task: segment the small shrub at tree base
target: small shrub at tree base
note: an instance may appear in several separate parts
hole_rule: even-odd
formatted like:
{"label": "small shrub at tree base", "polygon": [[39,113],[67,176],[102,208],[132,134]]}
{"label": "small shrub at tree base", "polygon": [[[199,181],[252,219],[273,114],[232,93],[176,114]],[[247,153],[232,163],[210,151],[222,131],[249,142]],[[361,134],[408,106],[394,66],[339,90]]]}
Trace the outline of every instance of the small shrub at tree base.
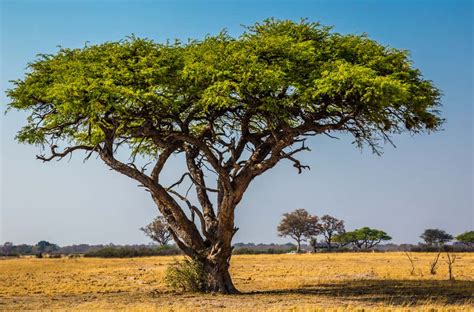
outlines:
{"label": "small shrub at tree base", "polygon": [[193,259],[189,258],[185,258],[184,260],[180,261],[176,261],[168,267],[166,271],[164,280],[166,285],[170,288],[175,291],[184,292],[201,292],[206,290],[206,275],[204,271],[201,263]]}

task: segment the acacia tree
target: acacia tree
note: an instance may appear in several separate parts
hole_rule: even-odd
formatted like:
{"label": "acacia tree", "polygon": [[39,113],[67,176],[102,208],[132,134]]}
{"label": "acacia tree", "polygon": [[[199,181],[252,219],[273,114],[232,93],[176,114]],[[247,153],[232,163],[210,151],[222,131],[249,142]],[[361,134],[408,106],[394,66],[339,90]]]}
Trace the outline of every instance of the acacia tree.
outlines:
{"label": "acacia tree", "polygon": [[167,245],[171,238],[171,233],[164,217],[158,215],[151,223],[144,227],[139,229],[144,232],[147,236],[162,246]]}
{"label": "acacia tree", "polygon": [[474,231],[467,231],[457,236],[456,239],[458,241],[469,246],[474,247]]}
{"label": "acacia tree", "polygon": [[297,248],[296,252],[299,253],[301,250],[301,242],[310,239],[314,236],[319,234],[317,226],[318,224],[318,217],[310,214],[304,209],[298,209],[292,212],[283,214],[283,218],[277,228],[279,236],[289,236],[294,239],[297,243]]}
{"label": "acacia tree", "polygon": [[339,247],[344,247],[348,245],[353,244],[357,239],[355,231],[351,231],[347,232],[341,233],[333,236],[333,242],[337,243]]}
{"label": "acacia tree", "polygon": [[319,233],[323,235],[325,241],[328,247],[328,249],[331,249],[331,245],[334,235],[336,235],[344,233],[345,231],[344,221],[328,215],[325,215],[321,217],[319,222],[317,226]]}
{"label": "acacia tree", "polygon": [[376,246],[383,241],[387,241],[392,239],[387,233],[381,230],[374,229],[367,227],[362,227],[364,228],[357,229],[353,231],[341,233],[333,237],[334,241],[340,244],[340,246],[345,246],[351,244],[358,249],[369,249]]}
{"label": "acacia tree", "polygon": [[41,254],[44,253],[49,253],[57,251],[60,249],[58,245],[43,240],[43,241],[38,242],[35,247],[36,252]]}
{"label": "acacia tree", "polygon": [[447,233],[443,230],[437,229],[426,229],[422,234],[420,237],[421,238],[425,241],[426,245],[431,246],[435,246],[439,247],[452,240],[453,236]]}
{"label": "acacia tree", "polygon": [[[290,161],[299,172],[307,167],[298,160],[298,153],[309,150],[304,141],[310,136],[350,134],[358,147],[368,146],[379,155],[381,151],[381,142],[391,142],[391,135],[406,131],[413,133],[437,130],[442,122],[438,111],[440,92],[413,67],[406,51],[383,46],[363,35],[341,35],[317,23],[284,21],[270,19],[247,28],[241,36],[234,38],[224,32],[186,43],[176,41],[163,44],[133,37],[117,42],[110,42],[73,49],[61,48],[57,53],[41,55],[29,65],[29,72],[6,92],[11,99],[9,107],[30,113],[27,122],[17,135],[18,141],[46,147],[38,159],[46,161],[67,157],[76,152],[85,152],[85,160],[95,153],[110,168],[135,180],[147,189],[170,228],[173,238],[184,253],[200,262],[208,274],[208,290],[229,293],[237,292],[228,273],[232,238],[238,229],[234,225],[234,211],[254,178],[273,168],[281,160]],[[170,156],[176,154],[182,155],[188,170],[174,184],[165,185],[160,176]],[[198,203],[192,201],[177,188],[185,179],[194,185]],[[149,158],[152,163],[146,167],[140,166],[140,158]],[[196,216],[196,220],[189,216],[188,209]]]}
{"label": "acacia tree", "polygon": [[364,227],[353,231],[353,236],[355,239],[351,242],[359,249],[368,249],[373,247],[377,245],[383,241],[387,241],[392,239],[387,233],[381,230],[373,229],[368,227]]}

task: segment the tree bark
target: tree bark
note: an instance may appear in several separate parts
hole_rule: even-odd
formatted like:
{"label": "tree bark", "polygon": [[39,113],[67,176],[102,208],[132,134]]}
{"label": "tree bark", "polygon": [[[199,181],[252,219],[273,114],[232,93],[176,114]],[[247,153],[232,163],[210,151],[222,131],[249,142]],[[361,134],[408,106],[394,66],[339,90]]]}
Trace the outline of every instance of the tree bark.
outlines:
{"label": "tree bark", "polygon": [[229,271],[229,266],[228,259],[213,259],[211,260],[207,259],[204,261],[203,268],[205,273],[207,277],[207,282],[206,291],[212,292],[216,292],[226,294],[236,294],[240,293],[235,287],[232,281]]}
{"label": "tree bark", "polygon": [[298,238],[297,241],[297,248],[296,253],[300,253],[301,251],[301,242]]}
{"label": "tree bark", "polygon": [[[208,292],[216,292],[226,294],[236,294],[240,293],[235,287],[232,281],[229,271],[230,261],[232,254],[232,238],[237,230],[234,226],[234,211],[236,206],[235,202],[231,196],[223,196],[223,200],[219,206],[219,210],[217,218],[212,215],[210,219],[206,219],[203,215],[201,220],[205,225],[203,229],[206,233],[202,247],[193,242],[203,238],[199,237],[195,237],[185,229],[181,228],[181,224],[176,222],[170,224],[170,230],[177,245],[189,257],[200,263],[205,277],[203,291]],[[158,207],[164,216],[171,220],[172,216],[168,215],[166,210],[166,206],[161,204],[158,199]]]}

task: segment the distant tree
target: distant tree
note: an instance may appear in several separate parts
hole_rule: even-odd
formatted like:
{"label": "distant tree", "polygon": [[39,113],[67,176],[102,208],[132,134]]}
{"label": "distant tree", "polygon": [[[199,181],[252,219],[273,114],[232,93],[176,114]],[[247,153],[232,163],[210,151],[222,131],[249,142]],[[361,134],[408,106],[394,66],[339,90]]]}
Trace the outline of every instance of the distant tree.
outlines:
{"label": "distant tree", "polygon": [[443,230],[437,229],[426,229],[422,234],[420,237],[424,240],[425,244],[429,246],[436,246],[438,247],[444,245],[444,243],[451,241],[453,238],[453,236],[447,233]]}
{"label": "distant tree", "polygon": [[12,242],[5,242],[2,248],[3,253],[5,256],[9,256],[13,250],[14,246]]}
{"label": "distant tree", "polygon": [[160,245],[167,245],[170,240],[171,240],[172,236],[167,223],[164,217],[158,215],[151,223],[144,227],[140,228],[141,232],[142,231],[149,237]]}
{"label": "distant tree", "polygon": [[468,231],[461,234],[456,237],[456,240],[469,246],[474,247],[474,231]]}
{"label": "distant tree", "polygon": [[279,236],[288,236],[296,240],[297,244],[297,253],[301,252],[301,242],[319,234],[317,226],[318,222],[318,217],[310,215],[305,209],[298,209],[292,212],[283,214],[283,218],[278,227]]}
{"label": "distant tree", "polygon": [[44,240],[39,242],[38,242],[35,247],[36,252],[39,253],[51,253],[59,250],[61,248],[55,244],[49,243],[51,242],[45,241]]}
{"label": "distant tree", "polygon": [[317,227],[319,231],[324,237],[324,239],[328,247],[328,249],[331,249],[331,245],[333,238],[334,235],[341,234],[345,232],[345,230],[344,221],[336,218],[329,215],[324,215],[324,216],[320,218],[320,222],[318,223]]}
{"label": "distant tree", "polygon": [[359,249],[369,249],[377,245],[383,241],[387,241],[393,239],[385,232],[380,230],[374,229],[368,227],[364,227],[350,232],[343,233],[334,237],[334,241],[339,243],[343,246],[350,244]]}
{"label": "distant tree", "polygon": [[354,243],[359,249],[364,248],[366,249],[371,248],[377,245],[383,241],[387,241],[392,239],[387,233],[381,230],[373,229],[368,227],[364,227],[355,231],[356,240]]}
{"label": "distant tree", "polygon": [[16,245],[14,251],[15,249],[15,253],[17,253],[21,255],[30,255],[34,253],[34,246],[23,244],[19,244],[21,245]]}

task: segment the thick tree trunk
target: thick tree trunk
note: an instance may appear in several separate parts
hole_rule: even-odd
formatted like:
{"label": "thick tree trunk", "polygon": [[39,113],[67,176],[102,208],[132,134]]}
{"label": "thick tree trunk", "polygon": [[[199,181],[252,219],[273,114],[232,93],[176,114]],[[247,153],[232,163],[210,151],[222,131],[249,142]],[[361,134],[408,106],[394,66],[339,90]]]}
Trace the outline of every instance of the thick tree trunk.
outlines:
{"label": "thick tree trunk", "polygon": [[301,241],[299,240],[297,240],[297,248],[296,253],[300,253],[301,251]]}
{"label": "thick tree trunk", "polygon": [[203,268],[207,276],[207,284],[206,291],[212,292],[216,292],[226,294],[238,294],[239,292],[235,287],[232,281],[229,271],[229,264],[227,263],[227,259],[218,260],[218,261],[213,260],[211,261],[206,259]]}

